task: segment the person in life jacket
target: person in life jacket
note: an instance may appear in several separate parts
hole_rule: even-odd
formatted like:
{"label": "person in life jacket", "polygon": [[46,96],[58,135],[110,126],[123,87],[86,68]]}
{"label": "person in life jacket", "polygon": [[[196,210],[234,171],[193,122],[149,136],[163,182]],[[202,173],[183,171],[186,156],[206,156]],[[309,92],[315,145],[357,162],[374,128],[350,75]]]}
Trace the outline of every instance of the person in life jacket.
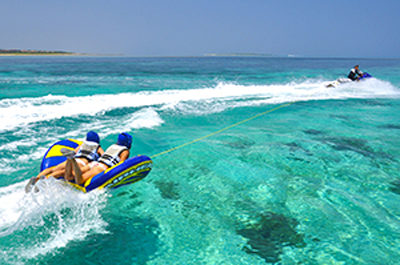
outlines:
{"label": "person in life jacket", "polygon": [[[100,138],[98,134],[93,131],[89,131],[86,136],[86,138],[81,145],[77,147],[74,151],[70,150],[70,155],[73,155],[78,163],[79,163],[79,167],[83,167],[90,163],[90,162],[98,160],[98,159],[104,152],[100,145]],[[63,177],[66,171],[66,167],[67,161],[66,161],[54,167],[48,168],[39,173],[36,177],[32,177],[29,182],[26,186],[27,193],[31,186],[35,184],[39,179],[50,175],[51,176],[57,178]]]}
{"label": "person in life jacket", "polygon": [[118,137],[117,143],[110,146],[98,160],[90,163],[84,167],[80,168],[75,158],[68,158],[67,161],[65,179],[69,180],[73,177],[76,184],[82,184],[92,177],[102,172],[115,165],[128,159],[130,153],[130,149],[132,145],[132,136],[127,133],[121,133]]}
{"label": "person in life jacket", "polygon": [[[86,136],[86,138],[81,145],[77,147],[74,151],[70,151],[75,157],[80,165],[83,166],[93,161],[96,161],[104,152],[100,145],[100,138],[97,133],[93,131],[89,131]],[[54,177],[58,178],[64,175],[66,166],[66,161],[52,168],[48,168],[42,171],[36,178],[39,179],[40,177],[50,175]]]}
{"label": "person in life jacket", "polygon": [[363,75],[363,72],[359,69],[359,65],[355,65],[357,66],[353,66],[355,67],[351,69],[349,75],[348,73],[348,78],[352,80],[353,81],[359,80]]}

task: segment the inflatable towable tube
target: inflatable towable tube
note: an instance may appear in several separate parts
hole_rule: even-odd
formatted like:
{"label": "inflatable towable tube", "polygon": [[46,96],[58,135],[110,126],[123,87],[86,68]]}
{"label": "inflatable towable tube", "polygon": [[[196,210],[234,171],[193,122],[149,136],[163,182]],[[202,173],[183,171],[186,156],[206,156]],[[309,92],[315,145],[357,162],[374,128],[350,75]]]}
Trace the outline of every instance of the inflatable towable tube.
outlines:
{"label": "inflatable towable tube", "polygon": [[[152,165],[152,161],[148,156],[140,155],[128,159],[94,176],[81,185],[70,182],[65,182],[84,192],[88,192],[97,189],[106,188],[113,189],[136,182],[147,176],[151,169]],[[47,168],[53,167],[67,160],[66,157],[62,155],[61,150],[65,148],[70,150],[74,150],[83,142],[73,139],[65,139],[57,142],[50,147],[45,154],[42,161],[40,170],[42,171]]]}

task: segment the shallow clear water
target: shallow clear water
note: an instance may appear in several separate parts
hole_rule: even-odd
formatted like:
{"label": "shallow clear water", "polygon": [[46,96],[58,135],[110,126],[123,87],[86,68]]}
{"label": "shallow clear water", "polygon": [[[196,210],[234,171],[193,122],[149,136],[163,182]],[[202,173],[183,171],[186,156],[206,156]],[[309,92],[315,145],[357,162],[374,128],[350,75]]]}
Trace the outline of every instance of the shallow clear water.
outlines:
{"label": "shallow clear water", "polygon": [[[400,60],[247,58],[108,58],[10,57],[0,59],[0,159],[0,263],[5,264],[341,264],[396,264],[400,258],[400,207],[398,203],[400,192],[399,160],[400,148]],[[209,134],[288,102],[294,103],[200,141],[154,158],[154,168],[147,178],[135,184],[112,191],[82,194],[55,181],[41,182],[41,193],[24,195],[23,188],[28,178],[38,173],[42,156],[53,142],[69,137],[82,139],[88,130],[98,130],[104,148],[113,143],[120,131],[128,131],[134,135],[133,153],[151,156]],[[346,74],[349,67],[357,63],[376,78],[361,82],[346,84],[336,88],[325,88],[326,83]]]}

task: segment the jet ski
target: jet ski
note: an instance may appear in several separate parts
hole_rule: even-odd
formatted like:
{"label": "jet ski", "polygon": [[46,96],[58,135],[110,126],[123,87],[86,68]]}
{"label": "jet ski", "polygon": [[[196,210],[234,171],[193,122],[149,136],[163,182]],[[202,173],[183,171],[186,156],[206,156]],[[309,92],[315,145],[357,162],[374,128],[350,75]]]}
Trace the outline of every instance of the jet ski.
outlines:
{"label": "jet ski", "polygon": [[[340,78],[332,82],[325,86],[328,87],[336,87],[342,84],[347,83],[353,82],[354,81],[348,78]],[[369,73],[365,72],[364,72],[362,76],[357,79],[356,81],[364,80],[372,77]]]}

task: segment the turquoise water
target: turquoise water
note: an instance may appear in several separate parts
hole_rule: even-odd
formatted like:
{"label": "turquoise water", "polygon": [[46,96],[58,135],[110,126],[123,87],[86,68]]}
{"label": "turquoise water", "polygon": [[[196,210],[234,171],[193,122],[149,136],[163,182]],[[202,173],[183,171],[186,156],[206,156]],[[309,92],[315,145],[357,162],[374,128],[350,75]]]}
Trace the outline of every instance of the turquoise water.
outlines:
{"label": "turquoise water", "polygon": [[[360,59],[250,58],[101,58],[67,57],[2,57],[0,61],[0,176],[0,264],[349,264],[399,264],[400,256],[400,90],[400,60]],[[289,102],[294,103],[203,140],[154,158],[154,168],[145,179],[132,185],[108,192],[100,191],[84,194],[51,180],[39,183],[40,193],[26,195],[23,190],[28,178],[38,173],[42,156],[53,142],[69,137],[83,139],[88,130],[96,130],[101,137],[103,148],[111,145],[122,130],[134,134],[133,154],[155,155]],[[357,83],[345,84],[336,88],[325,88],[326,83],[346,74],[350,67],[357,63],[376,78]]]}

